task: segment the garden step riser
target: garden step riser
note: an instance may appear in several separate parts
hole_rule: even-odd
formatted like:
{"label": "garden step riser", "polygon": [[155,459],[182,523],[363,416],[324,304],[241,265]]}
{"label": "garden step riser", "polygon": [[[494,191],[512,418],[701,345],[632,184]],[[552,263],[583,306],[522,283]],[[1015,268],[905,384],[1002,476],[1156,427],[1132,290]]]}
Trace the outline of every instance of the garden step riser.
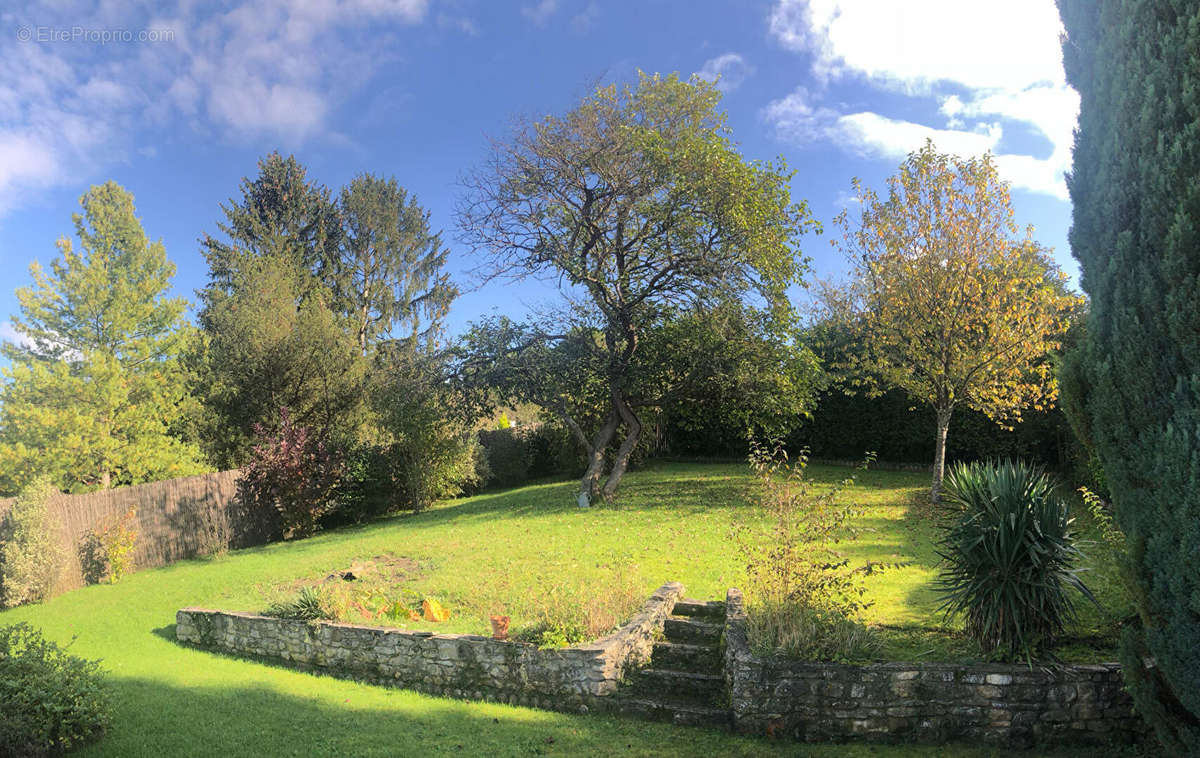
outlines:
{"label": "garden step riser", "polygon": [[697,621],[687,618],[668,617],[664,624],[664,633],[667,641],[689,644],[714,645],[718,644],[722,633],[723,625]]}
{"label": "garden step riser", "polygon": [[620,712],[627,715],[653,721],[672,723],[678,725],[729,728],[731,724],[731,714],[727,710],[695,704],[683,704],[647,699],[627,699],[620,707]]}
{"label": "garden step riser", "polygon": [[721,673],[722,663],[719,647],[715,646],[691,645],[675,643],[656,643],[651,659],[651,665],[658,669],[670,669],[700,673]]}
{"label": "garden step riser", "polygon": [[725,683],[720,675],[664,670],[646,669],[639,673],[634,690],[667,699],[675,697],[695,700],[707,703],[714,701],[723,693]]}
{"label": "garden step riser", "polygon": [[686,599],[676,602],[672,614],[678,616],[687,616],[714,623],[722,622],[725,615],[725,604],[721,602],[706,602]]}

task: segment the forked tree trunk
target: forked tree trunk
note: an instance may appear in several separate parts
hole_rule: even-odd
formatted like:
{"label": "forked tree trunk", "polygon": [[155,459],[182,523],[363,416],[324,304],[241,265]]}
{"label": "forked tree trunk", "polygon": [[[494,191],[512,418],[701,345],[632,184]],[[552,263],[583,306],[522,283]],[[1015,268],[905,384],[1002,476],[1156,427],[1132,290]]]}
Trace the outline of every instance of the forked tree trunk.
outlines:
{"label": "forked tree trunk", "polygon": [[626,436],[618,450],[613,466],[606,480],[602,493],[605,500],[612,499],[627,468],[630,457],[639,439],[642,428],[642,424],[625,399],[614,393],[613,402],[626,428]]}
{"label": "forked tree trunk", "polygon": [[576,434],[583,439],[588,455],[588,465],[581,480],[579,493],[577,501],[579,507],[589,507],[591,503],[599,493],[599,482],[603,470],[605,458],[604,454],[615,433],[619,422],[615,410],[598,431],[593,439],[589,442],[581,433]]}
{"label": "forked tree trunk", "polygon": [[948,430],[952,409],[936,409],[937,429],[935,441],[935,455],[933,467],[933,473],[931,499],[934,504],[939,502],[943,484],[945,457],[945,448]]}

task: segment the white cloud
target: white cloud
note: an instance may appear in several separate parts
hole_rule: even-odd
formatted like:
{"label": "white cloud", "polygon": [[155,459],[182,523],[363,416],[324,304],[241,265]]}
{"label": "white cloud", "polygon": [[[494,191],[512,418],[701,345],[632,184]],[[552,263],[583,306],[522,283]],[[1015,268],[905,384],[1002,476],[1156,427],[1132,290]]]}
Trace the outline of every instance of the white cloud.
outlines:
{"label": "white cloud", "polygon": [[1078,115],[1078,95],[1065,83],[1060,48],[1061,25],[1053,0],[777,0],[769,19],[769,33],[782,47],[811,54],[813,73],[821,84],[853,78],[877,88],[935,101],[944,120],[942,124],[920,124],[875,113],[825,114],[822,128],[796,129],[775,116],[796,111],[784,105],[792,95],[772,103],[764,112],[780,134],[813,139],[814,135],[829,137],[828,122],[836,123],[835,134],[859,139],[858,150],[892,158],[897,145],[908,144],[921,135],[932,137],[941,149],[957,152],[985,144],[994,151],[1000,147],[1005,125],[1021,123],[1045,137],[1051,144],[1050,156],[1042,158],[1022,152],[996,155],[1003,175],[1017,187],[1066,199],[1064,172],[1069,168],[1073,129]]}
{"label": "white cloud", "polygon": [[10,321],[0,322],[0,342],[6,342],[11,343],[20,347],[32,347],[33,343],[24,335],[17,332]]}
{"label": "white cloud", "polygon": [[599,4],[593,0],[589,0],[584,9],[574,16],[571,20],[570,24],[572,31],[578,34],[584,34],[588,32],[594,24],[601,12]]}
{"label": "white cloud", "polygon": [[137,133],[147,126],[178,128],[178,118],[196,129],[235,139],[267,139],[288,147],[328,133],[330,113],[395,53],[387,32],[394,26],[418,23],[427,15],[429,0],[254,0],[234,10],[211,12],[211,7],[185,0],[173,4],[114,12],[114,4],[100,3],[89,11],[48,0],[22,9],[20,17],[0,10],[0,26],[15,35],[20,31],[87,29],[155,30],[170,33],[161,41],[100,44],[81,40],[56,42],[11,40],[0,48],[0,216],[13,208],[30,192],[77,181],[135,153]]}
{"label": "white cloud", "polygon": [[724,53],[705,62],[696,74],[705,80],[718,82],[717,87],[724,92],[732,91],[741,85],[747,76],[753,73],[754,69],[738,53]]}
{"label": "white cloud", "polygon": [[559,0],[540,0],[534,5],[521,7],[521,13],[537,26],[544,26],[555,13],[558,8]]}

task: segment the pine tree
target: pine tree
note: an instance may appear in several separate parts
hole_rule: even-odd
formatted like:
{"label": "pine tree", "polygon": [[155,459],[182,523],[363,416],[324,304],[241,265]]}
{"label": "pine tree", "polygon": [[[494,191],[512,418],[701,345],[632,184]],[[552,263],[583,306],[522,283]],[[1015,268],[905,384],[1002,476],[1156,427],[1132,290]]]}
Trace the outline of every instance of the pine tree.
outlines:
{"label": "pine tree", "polygon": [[172,433],[179,409],[186,401],[180,356],[191,331],[183,317],[185,300],[165,296],[176,268],[167,259],[162,241],[150,242],[136,216],[132,196],[113,181],[93,188],[80,199],[84,212],[73,217],[80,248],[64,237],[58,241],[59,254],[47,272],[37,262],[30,267],[34,285],[16,290],[22,315],[13,319],[14,330],[25,338],[25,344],[4,344],[4,352],[12,363],[0,394],[0,491],[14,492],[43,474],[62,490],[77,490],[187,475],[203,470],[199,451]]}
{"label": "pine tree", "polygon": [[221,206],[225,219],[217,225],[227,239],[205,235],[200,242],[210,268],[210,282],[201,292],[199,320],[204,339],[196,356],[197,394],[201,394],[207,414],[201,433],[207,453],[222,467],[240,466],[248,454],[256,425],[273,430],[284,407],[299,424],[315,429],[324,443],[334,437],[353,435],[362,407],[363,359],[350,335],[348,319],[337,309],[335,296],[325,280],[333,274],[342,237],[337,208],[326,188],[308,180],[304,167],[293,158],[273,153],[259,162],[257,178],[242,180],[242,198]]}
{"label": "pine tree", "polygon": [[394,178],[386,179],[363,173],[341,191],[339,207],[343,228],[338,254],[325,269],[325,278],[335,295],[336,304],[352,321],[360,347],[364,353],[381,337],[392,335],[411,342],[425,342],[436,334],[457,292],[444,269],[448,252],[441,244],[440,235],[430,232],[429,216]]}
{"label": "pine tree", "polygon": [[1125,678],[1140,711],[1152,724],[1168,752],[1200,755],[1200,446],[1200,181],[1200,5],[1193,0],[1058,0],[1065,28],[1064,61],[1068,79],[1082,96],[1069,188],[1075,211],[1069,240],[1083,272],[1082,282],[1091,299],[1086,341],[1075,361],[1079,393],[1072,405],[1081,406],[1114,502],[1118,523],[1127,535],[1130,563],[1139,591],[1139,627],[1127,629],[1121,645]]}

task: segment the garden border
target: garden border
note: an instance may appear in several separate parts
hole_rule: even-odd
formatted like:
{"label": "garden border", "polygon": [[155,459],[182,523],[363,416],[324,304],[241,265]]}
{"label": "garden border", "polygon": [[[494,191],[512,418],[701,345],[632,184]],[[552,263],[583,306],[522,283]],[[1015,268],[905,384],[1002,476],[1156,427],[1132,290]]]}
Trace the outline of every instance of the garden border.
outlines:
{"label": "garden border", "polygon": [[432,633],[321,621],[310,622],[198,608],[182,608],[176,615],[176,639],[204,648],[277,660],[306,669],[439,695],[541,707],[549,710],[586,712],[590,709],[610,710],[609,700],[624,677],[649,660],[655,640],[683,591],[683,585],[673,581],[660,586],[626,625],[602,639],[565,648],[541,649],[532,644],[497,640],[476,635]]}
{"label": "garden border", "polygon": [[734,731],[815,742],[854,739],[885,742],[902,741],[941,743],[957,739],[972,739],[1009,747],[1027,748],[1040,743],[1063,744],[1133,742],[1149,732],[1124,688],[1120,664],[1038,666],[902,662],[859,665],[809,662],[753,655],[749,646],[743,597],[738,589],[729,589],[726,596],[725,669]]}

